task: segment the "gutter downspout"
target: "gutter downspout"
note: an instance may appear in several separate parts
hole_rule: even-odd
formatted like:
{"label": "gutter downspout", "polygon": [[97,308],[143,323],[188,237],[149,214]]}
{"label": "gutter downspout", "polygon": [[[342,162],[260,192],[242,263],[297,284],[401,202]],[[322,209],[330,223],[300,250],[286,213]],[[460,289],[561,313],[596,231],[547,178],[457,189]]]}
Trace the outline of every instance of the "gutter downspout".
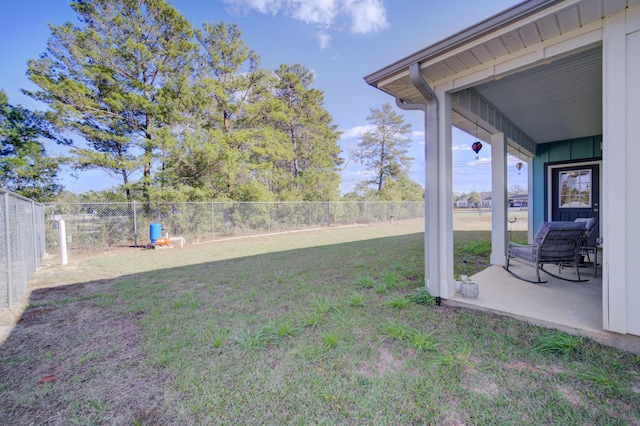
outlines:
{"label": "gutter downspout", "polygon": [[[439,120],[439,101],[434,91],[424,79],[420,71],[420,66],[417,62],[409,65],[409,73],[411,82],[420,93],[424,99],[426,103],[408,103],[399,98],[396,98],[396,105],[403,110],[420,110],[424,112],[425,116],[424,120],[425,132],[425,158],[429,156],[428,148],[429,144],[428,141],[429,105],[435,105],[435,125],[438,126]],[[425,226],[425,262],[428,275],[425,275],[425,284],[428,287],[429,280],[437,278],[431,275],[436,268],[432,268],[427,262],[431,262],[429,243],[430,239],[434,238],[439,242],[439,230],[437,226],[429,226],[430,222],[430,215],[429,210],[431,198],[431,192],[427,190],[429,188],[425,171],[425,219],[427,226]],[[435,296],[437,306],[441,305],[440,283],[438,282],[436,287],[437,289]],[[436,131],[436,145],[438,145],[438,135]]]}

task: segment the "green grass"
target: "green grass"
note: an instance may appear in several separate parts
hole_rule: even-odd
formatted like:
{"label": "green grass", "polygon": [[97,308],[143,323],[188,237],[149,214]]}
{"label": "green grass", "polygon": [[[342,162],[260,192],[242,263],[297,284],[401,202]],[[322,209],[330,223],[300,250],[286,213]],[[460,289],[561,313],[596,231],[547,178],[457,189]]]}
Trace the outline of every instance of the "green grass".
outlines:
{"label": "green grass", "polygon": [[[118,366],[128,373],[119,380],[143,381],[142,366],[164,377],[160,414],[168,423],[203,424],[635,424],[640,417],[640,359],[585,338],[558,346],[572,349],[539,350],[551,331],[493,314],[432,304],[434,299],[423,289],[423,235],[415,230],[398,236],[397,223],[378,227],[329,230],[305,235],[284,235],[168,250],[128,252],[126,256],[106,256],[92,260],[92,265],[115,277],[117,270],[123,275],[102,285],[102,292],[115,302],[107,306],[97,303],[103,299],[88,299],[83,302],[124,320],[133,318],[140,337],[136,347],[139,360]],[[112,423],[123,407],[113,401],[110,389],[93,383],[90,395],[76,401],[75,413],[59,419],[63,423]],[[63,379],[41,387],[36,377],[25,377],[23,384],[0,385],[0,406],[18,394],[27,420],[32,405],[40,401],[56,412],[65,383]],[[487,259],[487,235],[465,233],[456,240],[456,264],[469,275]],[[61,357],[57,348],[39,348],[31,344],[23,361],[10,351],[0,361],[14,360],[9,369],[49,362],[42,354],[52,351],[51,367],[76,365],[71,354]],[[83,362],[97,369],[75,371],[81,386],[106,367],[104,358]],[[121,424],[144,424],[149,412],[132,412],[128,417],[118,417]],[[0,410],[0,422],[11,418],[6,410]],[[144,395],[137,395],[140,406],[145,406]],[[100,354],[100,346],[90,352]]]}
{"label": "green grass", "polygon": [[350,297],[348,302],[348,306],[355,307],[364,307],[366,304],[364,295],[357,293],[354,292]]}
{"label": "green grass", "polygon": [[578,336],[573,336],[563,332],[555,332],[548,335],[540,336],[535,339],[532,347],[534,351],[545,354],[557,354],[565,356],[568,355],[576,350],[582,342],[583,338]]}
{"label": "green grass", "polygon": [[402,296],[400,296],[388,301],[386,305],[387,306],[394,309],[402,309],[406,308],[409,304],[410,302],[406,297]]}
{"label": "green grass", "polygon": [[425,305],[431,305],[435,303],[435,298],[430,294],[429,290],[425,287],[421,287],[415,289],[411,294],[409,298],[411,302],[418,304]]}
{"label": "green grass", "polygon": [[491,242],[489,233],[482,231],[470,231],[466,232],[458,232],[458,238],[454,238],[454,257],[456,260],[454,264],[454,275],[457,279],[461,275],[465,275],[470,276],[479,271],[485,268],[489,265],[489,256],[491,252]]}

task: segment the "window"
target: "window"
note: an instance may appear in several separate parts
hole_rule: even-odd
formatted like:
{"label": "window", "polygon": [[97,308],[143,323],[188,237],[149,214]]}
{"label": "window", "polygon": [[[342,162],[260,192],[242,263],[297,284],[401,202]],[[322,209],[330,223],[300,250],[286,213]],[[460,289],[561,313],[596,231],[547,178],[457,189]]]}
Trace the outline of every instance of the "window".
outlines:
{"label": "window", "polygon": [[592,170],[579,170],[560,172],[560,193],[559,208],[586,208],[591,207],[592,200],[591,187],[592,178],[591,176]]}

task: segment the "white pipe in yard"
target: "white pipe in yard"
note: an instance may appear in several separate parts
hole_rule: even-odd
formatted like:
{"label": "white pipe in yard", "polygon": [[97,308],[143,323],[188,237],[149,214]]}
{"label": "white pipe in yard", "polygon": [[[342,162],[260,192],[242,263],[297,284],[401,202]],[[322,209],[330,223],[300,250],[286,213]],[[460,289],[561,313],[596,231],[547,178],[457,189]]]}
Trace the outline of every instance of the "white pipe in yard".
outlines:
{"label": "white pipe in yard", "polygon": [[61,260],[61,265],[68,265],[67,250],[67,244],[66,235],[65,222],[61,218],[58,222],[59,236],[59,241]]}

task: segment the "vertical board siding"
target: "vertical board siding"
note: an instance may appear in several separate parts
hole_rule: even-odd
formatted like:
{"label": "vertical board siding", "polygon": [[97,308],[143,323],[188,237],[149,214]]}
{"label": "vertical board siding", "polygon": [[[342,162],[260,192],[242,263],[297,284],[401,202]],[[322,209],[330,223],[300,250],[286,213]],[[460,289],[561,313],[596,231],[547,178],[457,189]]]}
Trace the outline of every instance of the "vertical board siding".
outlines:
{"label": "vertical board siding", "polygon": [[534,234],[542,222],[546,220],[545,185],[546,185],[545,168],[545,163],[555,163],[564,161],[587,160],[594,159],[602,157],[602,151],[601,147],[602,135],[590,137],[540,144],[537,147],[538,156],[533,159],[533,218]]}

